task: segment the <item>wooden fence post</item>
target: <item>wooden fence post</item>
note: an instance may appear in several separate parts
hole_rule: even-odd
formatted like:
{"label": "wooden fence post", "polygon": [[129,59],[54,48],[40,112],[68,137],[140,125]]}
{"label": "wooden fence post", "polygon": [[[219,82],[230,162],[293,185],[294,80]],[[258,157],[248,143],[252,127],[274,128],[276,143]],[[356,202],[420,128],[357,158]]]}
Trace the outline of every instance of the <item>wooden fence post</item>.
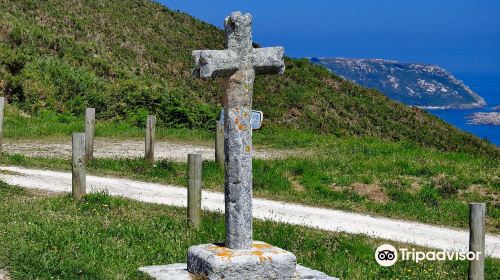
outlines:
{"label": "wooden fence post", "polygon": [[155,133],[156,117],[152,115],[148,115],[147,120],[146,128],[145,145],[145,158],[148,163],[153,164],[154,162],[154,157],[155,137]]}
{"label": "wooden fence post", "polygon": [[220,122],[221,121],[216,121],[216,129],[215,150],[215,158],[216,162],[220,167],[224,167],[225,160],[224,153],[224,123]]}
{"label": "wooden fence post", "polygon": [[475,260],[469,261],[469,280],[484,280],[484,271],[485,249],[485,223],[486,203],[470,203],[469,220],[470,231],[469,244],[469,252],[475,252],[480,253],[478,257]]}
{"label": "wooden fence post", "polygon": [[5,99],[4,97],[0,97],[0,156],[3,152],[3,127],[4,115]]}
{"label": "wooden fence post", "polygon": [[188,218],[188,222],[193,228],[198,229],[201,223],[201,205],[202,183],[202,158],[201,154],[188,154]]}
{"label": "wooden fence post", "polygon": [[95,125],[95,109],[93,108],[86,108],[85,115],[85,158],[87,162],[92,160],[93,158],[94,147]]}
{"label": "wooden fence post", "polygon": [[72,196],[74,200],[78,200],[86,194],[86,178],[85,155],[85,133],[73,133],[72,136]]}

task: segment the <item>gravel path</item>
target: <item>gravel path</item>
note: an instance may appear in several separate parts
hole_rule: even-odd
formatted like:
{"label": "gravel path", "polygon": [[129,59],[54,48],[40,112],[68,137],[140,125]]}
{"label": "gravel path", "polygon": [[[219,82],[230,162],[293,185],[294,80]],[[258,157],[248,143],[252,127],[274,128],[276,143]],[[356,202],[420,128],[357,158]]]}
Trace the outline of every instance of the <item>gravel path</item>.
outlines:
{"label": "gravel path", "polygon": [[12,278],[10,278],[8,273],[4,270],[0,269],[0,280],[9,280]]}
{"label": "gravel path", "polygon": [[[37,140],[5,141],[3,148],[6,154],[20,154],[31,157],[48,157],[71,158],[71,138],[64,141],[59,140],[49,141],[45,140],[41,141]],[[144,157],[144,141],[140,140],[124,140],[102,139],[95,139],[94,157],[99,158],[135,158]],[[155,158],[160,159],[167,159],[180,162],[185,161],[188,153],[201,153],[204,160],[214,160],[215,151],[213,147],[207,146],[189,144],[163,141],[157,141],[155,148]],[[261,159],[272,159],[288,157],[297,154],[303,154],[303,152],[295,151],[286,151],[266,149],[256,149],[253,157]]]}
{"label": "gravel path", "polygon": [[[253,216],[258,219],[269,220],[291,224],[305,226],[330,231],[337,231],[363,235],[444,250],[457,250],[466,251],[468,247],[468,232],[464,231],[412,222],[377,217],[329,209],[311,207],[256,198],[253,202]],[[187,193],[186,188],[174,186],[140,182],[126,179],[108,178],[93,176],[87,176],[88,192],[106,191],[111,195],[119,196],[150,203],[155,203],[183,207],[187,206]],[[11,185],[57,192],[69,192],[71,188],[71,173],[28,169],[15,167],[0,166],[0,179]],[[208,191],[204,191],[202,197],[202,203],[204,210],[219,212],[224,212],[224,198],[222,193]],[[496,258],[500,258],[500,236],[494,235],[486,235],[486,255]]]}

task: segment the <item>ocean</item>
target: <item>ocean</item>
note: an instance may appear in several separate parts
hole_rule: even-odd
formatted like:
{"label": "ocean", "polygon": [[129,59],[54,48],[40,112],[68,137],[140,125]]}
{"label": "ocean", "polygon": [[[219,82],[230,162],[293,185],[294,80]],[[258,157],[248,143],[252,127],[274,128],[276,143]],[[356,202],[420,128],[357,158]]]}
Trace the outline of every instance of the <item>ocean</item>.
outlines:
{"label": "ocean", "polygon": [[487,103],[486,108],[465,110],[445,109],[427,109],[428,112],[438,117],[460,129],[471,133],[500,147],[500,126],[484,125],[475,125],[467,124],[468,120],[467,117],[476,112],[490,112],[493,107],[500,105],[500,73],[484,73],[462,72],[457,72],[452,74],[458,79],[461,80],[474,91],[484,98]]}

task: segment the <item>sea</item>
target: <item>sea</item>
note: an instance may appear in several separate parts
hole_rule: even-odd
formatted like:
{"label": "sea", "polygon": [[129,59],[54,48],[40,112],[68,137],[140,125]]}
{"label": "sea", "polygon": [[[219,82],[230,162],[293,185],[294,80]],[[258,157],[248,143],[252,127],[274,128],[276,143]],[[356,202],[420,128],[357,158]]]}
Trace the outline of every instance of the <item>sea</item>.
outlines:
{"label": "sea", "polygon": [[492,108],[496,106],[500,106],[500,73],[457,72],[452,74],[458,79],[461,80],[474,91],[485,99],[487,106],[483,108],[463,110],[453,109],[425,109],[430,113],[438,117],[460,129],[471,133],[500,147],[500,126],[486,125],[476,125],[468,124],[468,119],[466,118],[477,112],[493,112]]}

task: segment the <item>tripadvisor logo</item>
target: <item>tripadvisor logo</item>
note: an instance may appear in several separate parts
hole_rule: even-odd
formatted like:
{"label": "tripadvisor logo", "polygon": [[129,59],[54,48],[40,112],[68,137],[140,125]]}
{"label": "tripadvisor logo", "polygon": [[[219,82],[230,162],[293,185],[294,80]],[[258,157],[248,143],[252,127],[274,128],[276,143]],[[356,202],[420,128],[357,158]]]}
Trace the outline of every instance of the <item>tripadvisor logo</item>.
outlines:
{"label": "tripadvisor logo", "polygon": [[386,267],[394,265],[398,259],[402,261],[413,261],[417,263],[424,260],[433,261],[457,260],[464,261],[479,260],[481,252],[472,252],[436,251],[430,251],[424,252],[413,249],[401,248],[398,250],[393,246],[389,244],[384,244],[379,246],[375,252],[375,259],[379,265]]}
{"label": "tripadvisor logo", "polygon": [[391,266],[396,263],[396,262],[398,258],[398,253],[396,249],[396,248],[391,245],[387,244],[382,244],[384,245],[379,246],[376,251],[375,254],[375,258],[378,264],[385,267]]}

